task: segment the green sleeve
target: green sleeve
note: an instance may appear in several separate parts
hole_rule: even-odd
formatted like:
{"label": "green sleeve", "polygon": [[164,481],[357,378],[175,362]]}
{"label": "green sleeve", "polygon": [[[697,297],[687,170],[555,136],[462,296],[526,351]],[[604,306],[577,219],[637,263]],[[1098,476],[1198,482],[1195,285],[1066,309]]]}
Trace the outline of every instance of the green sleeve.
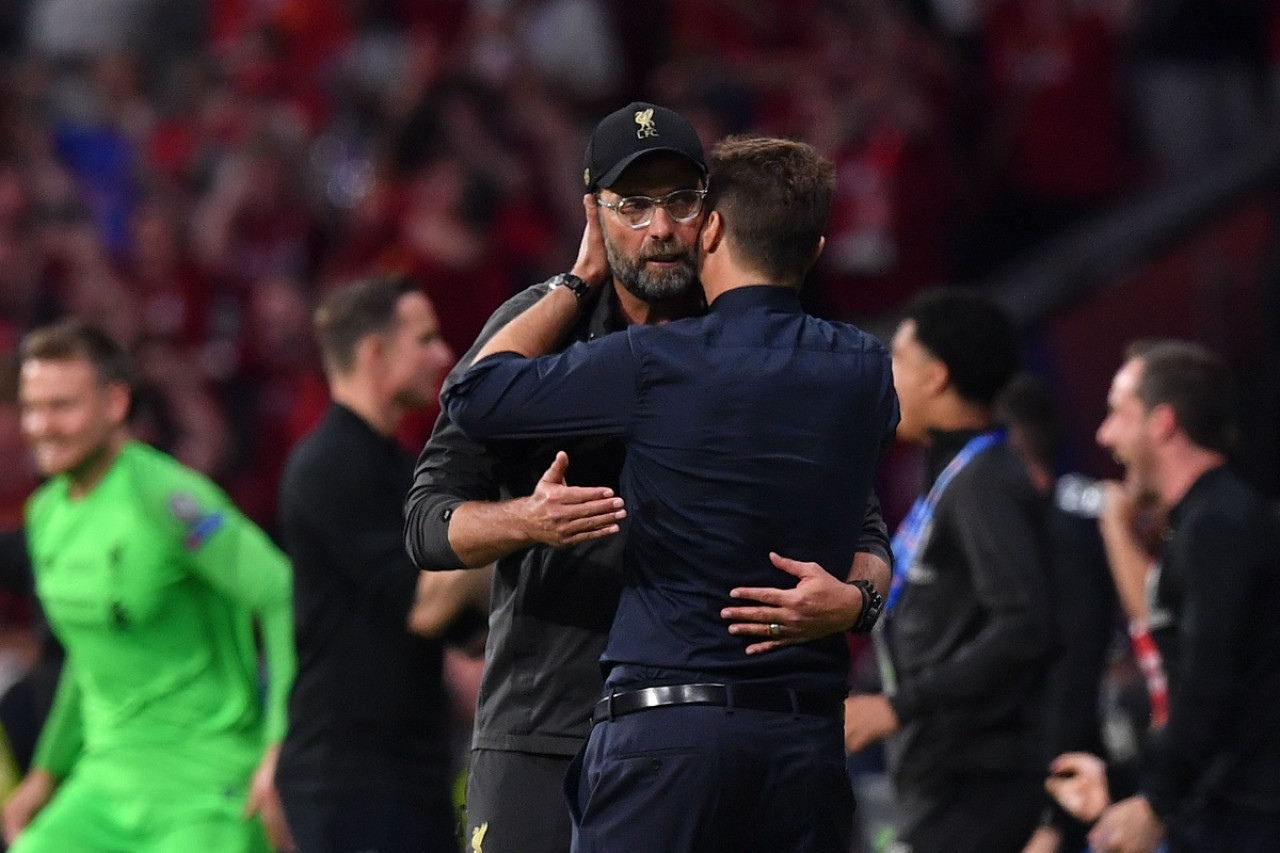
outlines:
{"label": "green sleeve", "polygon": [[265,736],[267,744],[278,742],[283,738],[287,720],[287,700],[296,670],[292,606],[292,573],[287,558],[270,540],[264,532],[229,504],[224,504],[225,519],[221,529],[214,531],[202,545],[189,551],[191,567],[213,587],[251,611],[258,621],[269,676],[266,707]]}
{"label": "green sleeve", "polygon": [[264,736],[268,744],[282,740],[287,723],[287,702],[296,669],[292,606],[292,571],[286,556],[257,525],[244,516],[223,492],[206,479],[187,470],[187,478],[177,478],[168,485],[176,490],[160,497],[167,507],[166,515],[184,551],[189,568],[212,588],[251,612],[258,622],[269,677],[266,701]]}
{"label": "green sleeve", "polygon": [[79,684],[74,674],[70,658],[63,665],[53,703],[36,745],[32,766],[45,770],[60,780],[68,776],[83,748],[83,733]]}

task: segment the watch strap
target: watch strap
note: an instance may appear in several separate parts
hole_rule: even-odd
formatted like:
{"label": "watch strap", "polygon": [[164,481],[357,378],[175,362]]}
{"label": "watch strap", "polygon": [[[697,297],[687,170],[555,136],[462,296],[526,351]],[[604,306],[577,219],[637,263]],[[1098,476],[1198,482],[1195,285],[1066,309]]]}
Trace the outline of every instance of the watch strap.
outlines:
{"label": "watch strap", "polygon": [[588,297],[591,289],[583,279],[571,273],[560,273],[550,278],[549,291],[563,286],[570,290],[580,303]]}

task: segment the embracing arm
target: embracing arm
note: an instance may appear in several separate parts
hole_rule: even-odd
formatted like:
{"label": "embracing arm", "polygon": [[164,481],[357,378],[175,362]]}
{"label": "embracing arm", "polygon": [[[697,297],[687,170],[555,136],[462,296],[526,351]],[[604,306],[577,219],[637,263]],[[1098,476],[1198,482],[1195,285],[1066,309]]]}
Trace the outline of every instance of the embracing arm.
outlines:
{"label": "embracing arm", "polygon": [[[578,319],[579,299],[568,287],[551,288],[539,301],[495,333],[475,354],[469,365],[495,353],[510,352],[529,358],[554,352],[564,341]],[[594,195],[588,194],[583,197],[585,225],[578,256],[571,274],[577,276],[591,289],[598,289],[609,280],[610,275]]]}
{"label": "embracing arm", "polygon": [[413,485],[405,504],[404,546],[414,564],[427,571],[482,568],[510,554],[537,544],[561,547],[617,533],[625,512],[622,501],[607,487],[568,486],[563,477],[570,460],[561,451],[529,496],[499,500],[495,464],[482,445],[467,438],[442,415],[435,433],[420,457]]}
{"label": "embracing arm", "polygon": [[475,567],[491,563],[515,551],[539,544],[561,547],[615,534],[620,530],[619,522],[626,516],[622,501],[609,487],[577,487],[566,484],[565,475],[569,462],[568,455],[561,450],[540,479],[532,495],[501,501],[466,501],[456,505],[447,520],[447,537],[449,546],[464,566]]}
{"label": "embracing arm", "polygon": [[[878,499],[872,494],[866,509],[856,555],[845,580],[835,576],[816,563],[796,561],[777,554],[769,554],[773,566],[799,580],[790,588],[736,588],[730,591],[730,597],[754,603],[724,608],[720,616],[730,623],[728,629],[731,634],[762,638],[747,647],[747,654],[758,654],[772,649],[809,641],[850,629],[860,617],[864,599],[863,592],[846,581],[869,580],[882,595],[887,594],[891,572],[889,539]],[[782,633],[776,638],[770,636],[770,626],[777,622]]]}
{"label": "embracing arm", "polygon": [[498,460],[484,445],[468,437],[442,412],[415,468],[414,481],[404,503],[404,547],[411,561],[420,569],[434,571],[481,568],[535,543],[526,522],[524,498],[500,500]]}
{"label": "embracing arm", "polygon": [[405,503],[404,546],[414,564],[425,571],[483,567],[517,551],[540,543],[558,547],[614,534],[624,514],[621,501],[609,487],[570,486],[564,481],[569,458],[561,451],[528,496],[500,499],[498,458],[486,446],[463,433],[443,411],[418,460],[413,483]]}
{"label": "embracing arm", "polygon": [[[415,564],[424,569],[475,568],[488,565],[514,552],[540,543],[558,547],[614,534],[622,517],[621,502],[608,487],[569,487],[564,478],[569,459],[559,453],[531,495],[499,500],[498,458],[480,442],[469,437],[442,411],[431,437],[421,453],[405,508],[405,546]],[[560,293],[530,290],[506,302],[489,321],[470,352],[461,359],[446,383],[446,390],[458,381],[468,366],[483,355],[513,348],[531,355],[535,347],[525,340],[518,324],[514,334],[507,329],[545,301],[555,328],[548,337],[563,338],[578,315],[577,298],[565,287]],[[583,241],[573,273],[594,285],[606,280],[608,273],[592,196],[583,199],[588,215]]]}
{"label": "embracing arm", "polygon": [[75,673],[73,659],[68,658],[64,662],[59,678],[51,709],[41,731],[32,760],[32,767],[45,772],[57,780],[65,778],[71,771],[83,747],[83,736],[80,688]]}
{"label": "embracing arm", "polygon": [[[579,299],[568,287],[556,287],[496,332],[476,353],[463,375],[441,392],[442,406],[450,418],[472,438],[482,442],[498,439],[540,439],[588,435],[622,437],[627,433],[638,397],[638,355],[633,350],[632,329],[574,345],[559,354],[550,355],[578,321]],[[591,287],[600,287],[608,278],[608,267],[593,196],[583,197],[588,219],[574,271]]]}

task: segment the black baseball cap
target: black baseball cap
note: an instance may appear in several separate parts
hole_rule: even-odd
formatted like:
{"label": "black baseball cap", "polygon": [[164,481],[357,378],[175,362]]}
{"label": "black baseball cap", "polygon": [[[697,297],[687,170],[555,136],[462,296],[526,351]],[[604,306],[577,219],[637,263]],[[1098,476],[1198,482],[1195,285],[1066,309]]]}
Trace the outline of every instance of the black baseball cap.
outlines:
{"label": "black baseball cap", "polygon": [[691,123],[675,111],[646,102],[635,102],[605,117],[592,132],[585,153],[584,184],[588,190],[611,187],[628,166],[641,156],[658,152],[669,152],[687,157],[705,175],[707,170],[701,142]]}

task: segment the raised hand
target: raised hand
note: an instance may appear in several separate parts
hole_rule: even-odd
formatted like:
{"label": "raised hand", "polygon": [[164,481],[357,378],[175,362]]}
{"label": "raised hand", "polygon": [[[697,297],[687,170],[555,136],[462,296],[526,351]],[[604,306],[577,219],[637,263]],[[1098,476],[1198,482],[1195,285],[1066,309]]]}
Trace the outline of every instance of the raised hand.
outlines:
{"label": "raised hand", "polygon": [[1104,764],[1100,758],[1089,753],[1076,752],[1059,755],[1050,765],[1050,774],[1045,783],[1046,790],[1066,812],[1081,822],[1092,823],[1110,803],[1110,799]]}

